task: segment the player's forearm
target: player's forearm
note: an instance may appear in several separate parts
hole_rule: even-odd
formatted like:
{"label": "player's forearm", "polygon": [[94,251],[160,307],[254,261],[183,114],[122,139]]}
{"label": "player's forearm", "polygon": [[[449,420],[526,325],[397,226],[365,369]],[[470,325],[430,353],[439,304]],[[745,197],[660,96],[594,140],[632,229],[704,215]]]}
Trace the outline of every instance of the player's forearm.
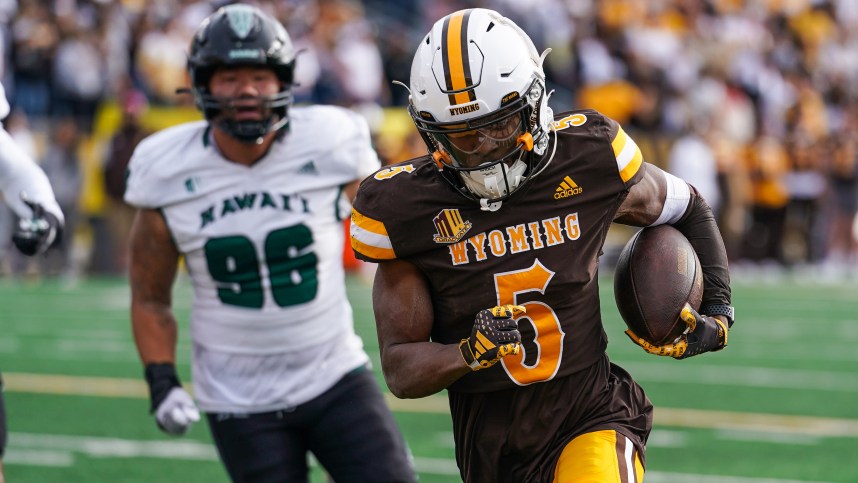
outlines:
{"label": "player's forearm", "polygon": [[383,349],[381,354],[383,371],[387,385],[393,394],[400,398],[416,398],[425,397],[441,391],[472,370],[465,364],[457,345],[446,345],[433,342],[418,342],[393,345]]}
{"label": "player's forearm", "polygon": [[711,209],[702,197],[692,187],[691,198],[687,212],[674,226],[688,239],[700,260],[704,279],[703,306],[714,304],[722,304],[729,305],[731,301],[730,279],[726,251],[720,232]]}
{"label": "player's forearm", "polygon": [[177,326],[176,321],[169,306],[157,302],[132,301],[132,331],[141,361],[145,365],[156,363],[175,363],[175,351],[177,339]]}

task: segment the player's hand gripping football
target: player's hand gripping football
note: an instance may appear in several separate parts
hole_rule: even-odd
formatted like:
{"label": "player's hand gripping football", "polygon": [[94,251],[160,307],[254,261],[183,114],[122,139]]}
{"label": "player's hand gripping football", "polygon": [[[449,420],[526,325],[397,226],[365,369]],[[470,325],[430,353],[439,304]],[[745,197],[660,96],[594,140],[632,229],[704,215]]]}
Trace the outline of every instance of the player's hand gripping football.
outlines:
{"label": "player's hand gripping football", "polygon": [[683,359],[707,352],[717,351],[726,347],[728,338],[728,328],[727,324],[716,318],[701,315],[686,303],[681,312],[680,316],[689,329],[673,342],[660,346],[656,346],[643,339],[630,330],[626,330],[626,334],[638,345],[642,347],[646,352],[661,356],[668,356],[678,359]]}
{"label": "player's hand gripping football", "polygon": [[20,199],[32,210],[32,217],[28,219],[22,218],[19,222],[13,235],[12,240],[21,253],[30,256],[38,255],[45,251],[61,236],[62,224],[54,215],[44,209],[42,205],[31,200],[23,192]]}
{"label": "player's hand gripping football", "polygon": [[518,354],[520,350],[521,335],[517,326],[516,318],[527,311],[524,307],[516,305],[503,305],[480,311],[476,316],[470,337],[461,341],[459,347],[465,363],[474,371],[490,367],[503,357],[512,354]]}

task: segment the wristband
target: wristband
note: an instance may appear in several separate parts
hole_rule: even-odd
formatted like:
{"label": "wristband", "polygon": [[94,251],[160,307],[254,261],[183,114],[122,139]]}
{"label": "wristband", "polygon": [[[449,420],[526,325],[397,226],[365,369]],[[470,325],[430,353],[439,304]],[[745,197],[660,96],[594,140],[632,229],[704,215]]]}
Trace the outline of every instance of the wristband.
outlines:
{"label": "wristband", "polygon": [[475,358],[471,349],[469,345],[469,339],[463,339],[459,344],[459,349],[464,361],[473,372],[482,368],[479,362]]}
{"label": "wristband", "polygon": [[721,315],[725,316],[728,320],[728,328],[732,326],[734,322],[734,318],[735,310],[733,306],[721,304],[713,304],[701,308],[700,313],[711,316],[714,315]]}
{"label": "wristband", "polygon": [[151,402],[150,413],[154,413],[158,406],[164,401],[171,390],[175,387],[182,387],[177,376],[174,364],[170,363],[152,363],[145,366],[145,378],[150,390],[150,398]]}

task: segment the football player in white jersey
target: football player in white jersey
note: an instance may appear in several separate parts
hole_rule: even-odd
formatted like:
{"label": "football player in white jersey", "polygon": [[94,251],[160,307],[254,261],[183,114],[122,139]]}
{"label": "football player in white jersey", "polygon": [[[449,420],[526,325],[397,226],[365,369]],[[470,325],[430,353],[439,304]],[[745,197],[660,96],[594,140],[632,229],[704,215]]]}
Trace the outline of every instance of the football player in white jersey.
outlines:
{"label": "football player in white jersey", "polygon": [[[0,193],[13,211],[20,219],[14,231],[12,240],[14,244],[23,254],[31,256],[41,254],[55,243],[61,236],[64,218],[47,177],[40,167],[16,144],[8,133],[0,125]],[[4,482],[2,462],[6,439],[6,422],[2,390],[2,379],[0,379],[0,483]],[[10,108],[6,99],[4,87],[0,84],[0,121],[8,116]]]}
{"label": "football player in white jersey", "polygon": [[[185,124],[154,134],[140,143],[131,159],[125,201],[139,208],[131,232],[130,251],[133,331],[151,393],[151,409],[160,428],[169,434],[182,435],[204,412],[225,468],[234,482],[308,482],[307,452],[311,452],[336,482],[415,482],[405,443],[369,366],[369,359],[353,329],[352,311],[346,296],[342,262],[343,228],[358,181],[379,167],[366,122],[346,109],[326,106],[290,107],[295,51],[284,26],[255,7],[235,4],[220,9],[203,22],[191,42],[188,65],[194,99],[207,120]],[[171,293],[180,257],[184,257],[194,288],[191,319],[193,399],[180,384],[175,368],[177,325],[171,306]]]}

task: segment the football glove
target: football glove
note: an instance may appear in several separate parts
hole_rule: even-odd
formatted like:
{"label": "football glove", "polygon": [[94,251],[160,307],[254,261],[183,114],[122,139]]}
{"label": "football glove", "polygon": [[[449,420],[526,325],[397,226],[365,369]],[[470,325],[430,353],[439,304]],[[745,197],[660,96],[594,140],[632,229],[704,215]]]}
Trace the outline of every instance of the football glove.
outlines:
{"label": "football glove", "polygon": [[147,365],[145,373],[147,382],[150,390],[151,404],[150,412],[154,413],[157,425],[163,431],[169,434],[178,436],[186,433],[195,422],[199,421],[200,414],[190,395],[183,389],[176,374],[174,365],[167,363]]}
{"label": "football glove", "polygon": [[707,352],[711,352],[720,350],[727,346],[728,334],[727,324],[716,318],[701,315],[686,303],[679,315],[688,327],[686,332],[671,343],[660,346],[656,346],[638,336],[630,329],[625,331],[631,340],[649,353],[661,356],[668,356],[678,359],[683,359]]}
{"label": "football glove", "polygon": [[459,345],[460,351],[466,364],[474,371],[490,367],[503,357],[512,354],[518,354],[520,350],[521,335],[517,327],[516,317],[527,312],[524,307],[516,305],[503,305],[480,311],[475,318],[470,337],[461,341]]}
{"label": "football glove", "polygon": [[45,210],[42,205],[29,199],[23,192],[20,199],[32,210],[32,218],[21,218],[11,240],[21,253],[30,256],[41,254],[61,238],[62,224],[55,215]]}

